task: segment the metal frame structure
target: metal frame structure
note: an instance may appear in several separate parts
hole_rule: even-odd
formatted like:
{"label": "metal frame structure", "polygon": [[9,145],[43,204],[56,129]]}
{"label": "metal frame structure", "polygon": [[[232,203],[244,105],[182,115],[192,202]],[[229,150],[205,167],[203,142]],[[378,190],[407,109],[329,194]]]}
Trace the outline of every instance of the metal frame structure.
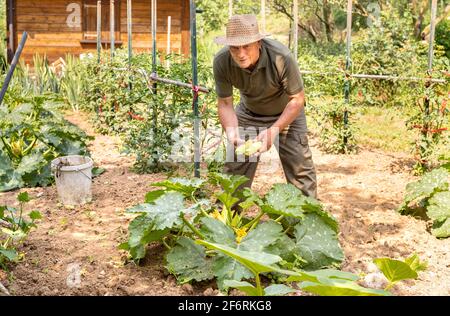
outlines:
{"label": "metal frame structure", "polygon": [[3,100],[8,88],[18,62],[25,45],[28,38],[28,33],[24,31],[21,40],[15,53],[14,57],[12,61],[6,77],[3,83],[2,88],[0,92],[0,105],[2,104]]}
{"label": "metal frame structure", "polygon": [[[377,80],[392,80],[421,81],[425,81],[425,85],[430,85],[432,82],[437,83],[446,83],[447,81],[443,79],[439,79],[431,78],[433,61],[433,54],[436,15],[437,11],[437,0],[431,0],[431,15],[430,32],[428,58],[428,62],[427,77],[423,78],[411,77],[405,77],[390,75],[379,75],[357,74],[351,74],[351,67],[352,63],[351,56],[351,48],[352,44],[351,40],[352,22],[352,15],[353,5],[352,0],[347,0],[347,17],[346,60],[344,76],[344,93],[345,103],[349,106],[350,102],[351,78],[355,78]],[[298,27],[295,23],[294,28],[295,29],[294,36],[295,37],[294,44],[294,55],[297,60],[298,58],[298,36],[295,36]],[[325,73],[310,71],[302,71],[301,74],[333,75],[339,74],[340,73],[332,72]],[[294,21],[298,21],[298,9],[297,0],[294,0],[293,13],[294,17]],[[344,111],[344,124],[348,126],[348,112],[346,108]],[[347,139],[344,137],[344,144],[347,144]],[[425,104],[429,101],[426,97]]]}
{"label": "metal frame structure", "polygon": [[[157,0],[151,0],[151,17],[152,51],[152,72],[150,76],[143,70],[141,71],[152,84],[153,92],[157,94],[157,88],[156,83],[159,82],[192,89],[193,93],[194,133],[194,168],[196,177],[200,177],[200,123],[198,103],[198,92],[208,93],[209,89],[198,86],[197,61],[196,7],[194,0],[190,0],[190,19],[191,41],[192,71],[192,82],[191,84],[165,78],[158,77],[157,72],[157,45],[156,40],[157,18]],[[355,74],[351,73],[352,60],[351,59],[352,35],[352,15],[353,5],[352,0],[347,0],[346,58],[345,70],[341,72],[329,72],[301,71],[302,74],[311,75],[344,75],[344,95],[345,103],[349,106],[350,102],[351,82],[351,78],[367,79],[374,80],[386,80],[425,81],[425,84],[436,83],[446,83],[446,80],[431,78],[433,58],[433,50],[437,4],[437,0],[432,0],[429,48],[428,57],[428,77],[424,78],[412,77],[404,77],[392,75],[381,75]],[[132,0],[127,0],[128,51],[129,67],[131,67],[132,51],[132,9],[131,11]],[[294,38],[293,53],[298,60],[298,0],[294,0],[293,5],[294,28],[293,29]],[[111,18],[111,57],[114,57],[114,19]],[[97,36],[98,59],[100,63],[101,36]],[[98,20],[101,20],[101,0],[98,0]],[[346,108],[344,112],[344,123],[348,125],[348,112]],[[261,0],[262,14],[265,14],[265,0]],[[229,14],[232,15],[232,10],[233,0],[229,0]],[[101,34],[101,22],[98,21],[97,26],[98,27],[97,34]],[[111,1],[111,17],[114,11],[114,1]],[[344,143],[347,143],[347,139],[344,139]]]}
{"label": "metal frame structure", "polygon": [[[191,41],[192,77],[192,82],[191,84],[165,78],[159,77],[157,73],[157,43],[156,39],[157,23],[157,0],[151,0],[151,10],[150,14],[151,22],[152,46],[152,71],[150,77],[145,70],[140,69],[140,73],[149,80],[153,93],[157,94],[157,82],[174,85],[185,88],[191,89],[193,94],[194,130],[194,173],[196,177],[200,177],[200,163],[201,159],[200,138],[200,122],[198,102],[198,92],[209,93],[209,89],[198,86],[197,53],[196,11],[195,0],[190,0],[190,19]],[[132,0],[127,0],[127,17],[128,39],[128,58],[129,68],[131,67],[132,51]],[[98,0],[97,7],[97,47],[98,61],[100,64],[101,46],[101,0]],[[114,13],[114,1],[111,1],[111,42],[111,58],[114,58],[114,19],[112,18]]]}

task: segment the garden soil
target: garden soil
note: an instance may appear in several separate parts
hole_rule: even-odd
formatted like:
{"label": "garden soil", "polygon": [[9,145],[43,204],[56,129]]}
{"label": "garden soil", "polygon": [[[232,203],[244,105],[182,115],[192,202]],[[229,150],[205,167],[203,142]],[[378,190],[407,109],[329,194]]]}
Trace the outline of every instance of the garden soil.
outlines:
{"label": "garden soil", "polygon": [[[192,285],[178,285],[175,278],[167,273],[164,267],[163,246],[150,245],[146,258],[138,266],[127,260],[126,254],[117,247],[126,239],[128,223],[134,216],[124,213],[125,209],[142,202],[151,182],[165,179],[165,174],[138,175],[130,170],[134,160],[119,153],[119,141],[113,137],[95,134],[85,115],[68,113],[67,118],[96,138],[90,145],[92,156],[97,166],[107,170],[93,181],[93,202],[82,207],[69,208],[59,204],[55,187],[27,189],[33,199],[26,209],[41,211],[43,218],[31,233],[21,250],[25,255],[23,261],[12,268],[10,275],[0,272],[0,280],[13,295],[218,295],[213,281]],[[423,220],[400,215],[396,211],[404,196],[406,184],[416,179],[411,175],[412,161],[408,155],[364,149],[353,155],[333,155],[325,154],[319,150],[315,137],[311,134],[310,143],[317,171],[319,199],[337,219],[340,225],[339,239],[345,254],[343,270],[358,273],[372,273],[370,263],[373,258],[384,257],[402,259],[415,252],[428,263],[428,270],[419,273],[419,279],[399,283],[392,289],[393,295],[450,295],[450,239],[438,240],[429,233],[429,223]],[[272,149],[260,163],[253,187],[258,193],[266,193],[274,183],[285,182],[279,161],[266,159],[277,155]],[[16,205],[16,192],[0,193],[0,204]]]}

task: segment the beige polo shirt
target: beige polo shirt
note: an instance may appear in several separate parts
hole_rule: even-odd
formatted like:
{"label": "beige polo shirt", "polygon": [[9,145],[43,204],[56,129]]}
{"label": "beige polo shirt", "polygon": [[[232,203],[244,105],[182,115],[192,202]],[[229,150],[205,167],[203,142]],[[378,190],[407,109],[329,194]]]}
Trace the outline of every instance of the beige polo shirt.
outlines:
{"label": "beige polo shirt", "polygon": [[[255,114],[271,116],[281,114],[285,108],[289,101],[289,96],[299,93],[303,90],[303,83],[297,63],[287,47],[275,40],[269,39],[263,39],[261,47],[260,56],[257,65],[253,71],[241,68],[234,62],[227,46],[220,50],[214,58],[213,67],[217,95],[221,98],[232,97],[233,87],[239,89],[240,93],[240,104]],[[300,114],[304,117],[304,111]]]}

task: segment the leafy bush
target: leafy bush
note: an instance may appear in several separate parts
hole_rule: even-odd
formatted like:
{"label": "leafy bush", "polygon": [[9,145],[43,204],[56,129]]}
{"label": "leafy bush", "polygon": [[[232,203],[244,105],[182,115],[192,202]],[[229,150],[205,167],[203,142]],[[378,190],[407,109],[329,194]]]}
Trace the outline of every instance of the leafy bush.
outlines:
{"label": "leafy bush", "polygon": [[[342,100],[328,100],[324,98],[315,101],[309,104],[309,109],[318,126],[318,133],[320,140],[320,146],[325,152],[339,154],[345,154],[354,152],[357,150],[357,146],[355,138],[355,129],[352,122],[352,115],[355,110],[350,106],[349,106]],[[345,111],[347,111],[347,116],[348,124],[345,123]]]}
{"label": "leafy bush", "polygon": [[435,39],[437,44],[443,46],[445,50],[447,58],[450,58],[450,20],[448,19],[444,19],[437,24],[436,27]]}
{"label": "leafy bush", "polygon": [[439,86],[435,84],[427,84],[427,86],[417,90],[422,93],[422,96],[417,98],[416,106],[409,120],[406,122],[408,129],[417,131],[416,139],[413,145],[413,151],[416,161],[415,169],[417,174],[421,174],[425,171],[431,170],[436,161],[435,153],[438,146],[445,141],[448,134],[448,116],[450,112],[447,106],[449,96],[445,86]]}
{"label": "leafy bush", "polygon": [[[116,55],[112,60],[103,53],[100,65],[95,58],[85,58],[79,68],[85,78],[90,78],[89,82],[84,83],[85,89],[83,107],[92,113],[96,113],[94,122],[98,130],[105,133],[114,133],[124,137],[123,151],[136,156],[135,170],[139,172],[154,172],[169,169],[174,166],[166,163],[173,151],[172,147],[177,140],[174,135],[187,139],[189,150],[193,132],[193,115],[192,102],[193,94],[192,89],[180,87],[163,83],[150,82],[151,62],[151,56],[147,54],[135,54],[129,67],[127,50],[116,50]],[[159,77],[187,83],[192,81],[191,61],[176,55],[168,55],[165,60],[170,62],[170,67],[157,63],[157,73]],[[211,115],[207,105],[214,99],[214,94],[204,95],[200,93],[199,98],[199,107],[201,108],[202,124],[208,126],[208,119]],[[210,68],[199,65],[198,70],[199,82],[204,86],[212,86],[212,76]]]}

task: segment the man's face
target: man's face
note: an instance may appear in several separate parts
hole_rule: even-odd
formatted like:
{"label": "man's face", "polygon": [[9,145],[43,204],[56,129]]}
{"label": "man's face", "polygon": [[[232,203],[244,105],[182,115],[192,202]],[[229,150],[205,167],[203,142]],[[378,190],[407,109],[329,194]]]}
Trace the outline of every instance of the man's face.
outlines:
{"label": "man's face", "polygon": [[252,43],[241,46],[229,46],[230,53],[233,59],[240,67],[245,69],[248,68],[253,68],[256,64],[259,58],[260,52],[260,48],[261,46],[260,41]]}

